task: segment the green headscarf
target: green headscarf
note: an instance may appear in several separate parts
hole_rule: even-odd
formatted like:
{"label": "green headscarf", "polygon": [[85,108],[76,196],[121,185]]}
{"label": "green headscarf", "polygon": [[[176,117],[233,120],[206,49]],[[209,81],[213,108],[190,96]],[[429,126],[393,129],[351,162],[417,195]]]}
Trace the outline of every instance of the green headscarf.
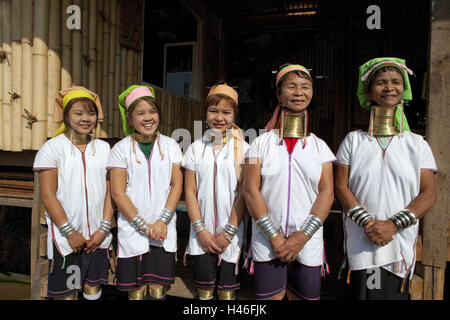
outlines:
{"label": "green headscarf", "polygon": [[371,105],[368,97],[367,90],[368,90],[367,86],[371,78],[379,68],[387,66],[391,66],[400,70],[403,75],[404,90],[401,104],[397,106],[395,117],[395,126],[401,131],[402,115],[403,117],[403,131],[410,131],[408,123],[403,111],[403,101],[412,101],[412,92],[408,74],[412,75],[413,73],[405,64],[405,59],[384,57],[386,58],[376,58],[368,61],[359,68],[359,73],[357,94],[360,104],[364,109],[371,110]]}
{"label": "green headscarf", "polygon": [[[155,99],[154,89],[150,86],[138,85],[132,85],[119,95],[118,103],[121,116],[122,120],[122,126],[125,136],[135,132],[134,128],[128,124],[126,113],[130,105],[138,99],[142,98],[147,96]],[[140,88],[145,88],[149,89],[151,94],[137,94],[133,93],[133,97],[132,101],[128,101],[128,103],[126,103],[127,98],[134,90]]]}

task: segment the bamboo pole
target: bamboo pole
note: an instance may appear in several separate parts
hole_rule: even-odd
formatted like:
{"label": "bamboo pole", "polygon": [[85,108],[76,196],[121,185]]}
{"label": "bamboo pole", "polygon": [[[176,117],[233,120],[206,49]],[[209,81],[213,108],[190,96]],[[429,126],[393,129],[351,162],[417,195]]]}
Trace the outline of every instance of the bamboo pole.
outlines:
{"label": "bamboo pole", "polygon": [[126,49],[127,51],[127,56],[126,75],[126,79],[127,87],[134,84],[134,77],[133,70],[134,56],[133,52],[135,52],[131,49]]}
{"label": "bamboo pole", "polygon": [[[121,92],[123,92],[127,87],[126,75],[127,69],[127,49],[123,47],[121,47],[121,69],[120,82]],[[123,130],[120,130],[120,137],[123,138],[124,136]]]}
{"label": "bamboo pole", "polygon": [[[4,62],[3,64],[0,60],[0,107],[4,106],[3,105],[3,66]],[[3,28],[2,21],[0,21],[0,52],[2,52],[3,48],[3,37],[2,32],[3,34]],[[4,129],[0,128],[0,150],[4,149],[3,148],[3,130]],[[3,4],[0,0],[0,19],[3,15]],[[0,123],[3,127],[3,114],[1,110],[0,111]]]}
{"label": "bamboo pole", "polygon": [[48,46],[49,44],[48,59],[48,80],[47,115],[47,137],[51,137],[59,124],[53,123],[53,103],[57,94],[61,89],[61,78],[62,74],[61,65],[61,14],[60,16],[61,8],[61,0],[51,0],[50,5],[49,30],[50,30]]}
{"label": "bamboo pole", "polygon": [[89,66],[88,62],[89,54],[89,21],[90,23],[89,14],[89,4],[90,0],[83,0],[82,9],[82,31],[81,29],[82,37],[82,63],[81,61],[82,69],[82,85],[88,89],[89,83]]}
{"label": "bamboo pole", "polygon": [[3,120],[2,124],[3,128],[3,150],[8,151],[12,150],[11,141],[11,110],[10,93],[12,89],[11,78],[11,70],[12,72],[11,64],[12,60],[11,43],[11,0],[3,0],[2,5],[2,23],[3,43],[2,48],[7,60],[3,62],[2,74],[3,80],[2,94],[3,98],[2,108],[3,114]]}
{"label": "bamboo pole", "polygon": [[[61,44],[62,52],[61,61],[62,65],[61,76],[61,88],[66,89],[72,86],[72,33],[67,27],[66,23],[66,19],[61,19]],[[61,11],[61,17],[67,17],[67,9],[71,4],[71,0],[62,0]]]}
{"label": "bamboo pole", "polygon": [[143,79],[143,72],[142,68],[143,62],[143,51],[140,51],[138,55],[137,68],[138,83],[142,83]]}
{"label": "bamboo pole", "polygon": [[[21,18],[22,26],[22,55],[21,59],[22,61],[22,87],[21,98],[23,113],[26,110],[33,115],[32,90],[32,48],[33,26],[33,3],[30,1],[23,1],[22,6],[22,14]],[[30,123],[28,117],[22,116],[22,148],[26,150],[32,149],[32,123]]]}
{"label": "bamboo pole", "polygon": [[[82,37],[81,30],[74,29],[76,30],[71,30],[72,36],[72,85],[82,85]],[[81,0],[72,0],[73,4],[81,8]]]}
{"label": "bamboo pole", "polygon": [[127,88],[126,76],[127,60],[127,50],[125,47],[121,47],[121,73],[120,90],[123,91]]}
{"label": "bamboo pole", "polygon": [[101,100],[104,107],[104,118],[102,126],[103,130],[109,135],[110,122],[109,101],[110,90],[109,82],[110,60],[110,55],[111,29],[111,21],[110,17],[111,13],[111,0],[104,1],[104,9],[103,13],[104,17],[103,34],[103,57],[102,80],[102,91]]}
{"label": "bamboo pole", "polygon": [[116,17],[117,19],[116,10],[116,5],[115,1],[112,1],[110,11],[110,36],[109,59],[109,73],[108,77],[109,83],[109,95],[107,96],[108,116],[108,133],[109,137],[113,137],[114,125],[114,105],[115,83],[114,75],[115,69],[115,56],[116,40],[117,24]]}
{"label": "bamboo pole", "polygon": [[102,95],[102,90],[103,62],[103,38],[104,34],[103,33],[104,23],[103,16],[104,0],[97,0],[97,29],[96,50],[97,48],[96,55],[96,62],[97,60],[96,69],[96,76],[97,90],[96,92],[101,99]]}
{"label": "bamboo pole", "polygon": [[113,137],[116,138],[120,137],[121,127],[120,111],[119,111],[117,102],[120,91],[121,67],[121,63],[120,32],[120,4],[115,0],[116,12],[116,33],[115,54],[116,52],[115,60],[114,93],[112,103],[114,110],[113,114],[114,130]]}
{"label": "bamboo pole", "polygon": [[47,116],[48,75],[48,46],[47,46],[49,35],[49,17],[48,13],[49,9],[49,0],[35,0],[34,13],[34,27],[33,50],[33,104],[36,106],[35,115],[38,121],[33,125],[32,144],[33,149],[35,150],[39,149],[46,140]]}
{"label": "bamboo pole", "polygon": [[89,3],[89,60],[88,58],[89,64],[88,68],[89,70],[89,79],[88,84],[90,90],[96,92],[96,38],[97,32],[96,34],[97,11],[97,0],[90,0]]}
{"label": "bamboo pole", "polygon": [[13,95],[11,98],[11,107],[12,111],[11,118],[11,123],[12,133],[11,131],[12,141],[11,150],[17,152],[22,151],[22,144],[21,140],[22,132],[21,128],[22,124],[21,114],[22,116],[21,89],[21,59],[21,14],[22,0],[12,0],[12,41],[11,45],[12,51],[12,87],[11,94]]}

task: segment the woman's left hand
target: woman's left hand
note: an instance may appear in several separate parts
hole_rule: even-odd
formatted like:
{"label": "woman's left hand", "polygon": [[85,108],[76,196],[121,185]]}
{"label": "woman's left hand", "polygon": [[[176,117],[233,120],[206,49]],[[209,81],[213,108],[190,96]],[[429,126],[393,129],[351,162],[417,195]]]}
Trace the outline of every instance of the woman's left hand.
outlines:
{"label": "woman's left hand", "polygon": [[281,246],[274,250],[277,258],[284,262],[292,262],[296,260],[299,252],[301,251],[306,243],[310,239],[302,232],[296,232],[287,238]]}
{"label": "woman's left hand", "polygon": [[[216,238],[216,243],[222,250],[222,252],[224,252],[230,243],[228,240],[227,241],[224,235],[224,232],[219,233]],[[228,234],[231,240],[233,237]]]}
{"label": "woman's left hand", "polygon": [[161,241],[167,238],[167,226],[163,221],[159,220],[158,220],[153,224],[151,234],[151,239],[155,240],[156,241]]}
{"label": "woman's left hand", "polygon": [[393,221],[391,220],[373,220],[370,225],[365,228],[365,232],[368,238],[374,243],[378,246],[384,246],[393,240],[393,236],[398,230]]}
{"label": "woman's left hand", "polygon": [[95,231],[91,238],[86,242],[86,246],[84,250],[89,253],[91,252],[95,252],[100,246],[103,241],[105,240],[106,236],[106,234],[99,230],[98,230],[96,231]]}

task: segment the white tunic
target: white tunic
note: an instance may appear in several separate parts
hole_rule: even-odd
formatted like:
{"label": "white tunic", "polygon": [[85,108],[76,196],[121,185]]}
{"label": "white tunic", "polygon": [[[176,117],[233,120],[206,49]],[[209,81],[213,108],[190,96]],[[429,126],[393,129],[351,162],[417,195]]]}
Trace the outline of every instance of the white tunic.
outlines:
{"label": "white tunic", "polygon": [[[261,175],[262,179],[260,191],[264,198],[271,219],[277,229],[281,228],[283,235],[287,237],[300,230],[312,207],[319,193],[318,187],[322,172],[322,164],[334,161],[336,158],[324,141],[313,134],[306,138],[307,142],[303,149],[304,138],[298,140],[291,155],[289,154],[284,140],[279,138],[272,130],[263,134],[252,142],[247,158],[259,158],[262,164],[261,169]],[[323,228],[321,227],[305,245],[296,258],[298,262],[308,266],[322,266],[324,253],[323,240]],[[254,261],[268,261],[276,258],[269,241],[253,220],[251,250],[250,254]]]}
{"label": "white tunic", "polygon": [[[109,143],[96,139],[90,141],[83,153],[63,134],[49,140],[41,147],[36,156],[33,168],[36,171],[47,169],[57,169],[58,179],[58,185],[56,196],[64,209],[67,217],[73,227],[83,235],[85,239],[90,239],[93,233],[99,229],[103,216],[103,211],[106,192],[106,165],[110,149]],[[53,240],[62,257],[73,252],[67,240],[52,221],[46,210],[45,215],[49,229],[47,242],[48,258],[53,259]],[[108,235],[99,247],[103,249],[110,247],[112,235]]]}
{"label": "white tunic", "polygon": [[[195,172],[197,187],[197,198],[202,216],[204,220],[206,229],[214,236],[220,234],[224,229],[229,220],[232,208],[238,193],[238,181],[234,163],[234,139],[230,139],[228,143],[215,155],[213,149],[213,144],[209,142],[204,138],[200,138],[192,143],[188,148],[185,154],[183,162],[183,167]],[[239,258],[243,242],[243,237],[244,225],[242,222],[237,233],[228,247],[219,257],[228,263],[237,263]],[[205,253],[202,248],[198,237],[191,225],[189,241],[186,253],[192,255],[200,255]],[[249,146],[244,140],[243,144],[244,154],[248,151]]]}
{"label": "white tunic", "polygon": [[[127,181],[126,194],[131,200],[138,212],[147,222],[152,224],[156,222],[165,206],[171,187],[172,165],[181,163],[182,159],[181,149],[176,141],[164,135],[160,135],[161,149],[165,159],[161,158],[156,140],[148,161],[137,142],[135,142],[136,155],[141,164],[136,161],[132,146],[133,142],[131,134],[117,143],[110,152],[107,169],[127,169]],[[167,237],[163,242],[151,240],[148,236],[137,231],[131,223],[119,210],[118,217],[118,258],[125,258],[137,256],[149,252],[149,245],[162,247],[168,252],[177,252],[176,214],[167,227]]]}
{"label": "white tunic", "polygon": [[[381,148],[375,137],[370,142],[370,136],[361,130],[357,130],[347,134],[338,151],[336,163],[350,167],[348,187],[363,207],[377,220],[387,220],[408,205],[420,193],[420,170],[429,170],[436,171],[436,164],[428,143],[419,135],[406,131],[401,139],[400,135],[393,136],[385,152]],[[399,231],[394,236],[394,240],[387,245],[379,248],[367,238],[363,229],[344,214],[346,237],[346,248],[350,270],[359,270],[377,267],[383,267],[401,277],[405,276],[407,271],[411,270],[412,277],[415,261],[415,247],[418,231],[418,224]]]}

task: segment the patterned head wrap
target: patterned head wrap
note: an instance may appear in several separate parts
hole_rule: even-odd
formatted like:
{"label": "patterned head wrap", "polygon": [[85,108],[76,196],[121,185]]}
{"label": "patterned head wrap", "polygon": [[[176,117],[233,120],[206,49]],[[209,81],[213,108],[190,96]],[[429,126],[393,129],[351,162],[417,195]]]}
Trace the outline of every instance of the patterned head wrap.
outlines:
{"label": "patterned head wrap", "polygon": [[381,68],[388,66],[397,68],[403,74],[404,90],[402,99],[397,107],[395,115],[395,126],[401,131],[410,131],[408,123],[403,111],[403,101],[412,101],[412,92],[408,75],[413,75],[413,71],[406,67],[405,60],[397,58],[375,58],[364,63],[359,69],[359,73],[357,95],[361,106],[365,109],[371,110],[372,103],[368,98],[368,86],[375,72]]}
{"label": "patterned head wrap", "polygon": [[126,114],[129,107],[137,100],[144,97],[150,97],[156,100],[154,90],[151,86],[132,85],[119,95],[118,103],[122,121],[122,126],[125,136],[127,136],[135,131],[133,127],[128,124],[127,118]]}
{"label": "patterned head wrap", "polygon": [[[239,181],[241,181],[243,176],[244,156],[244,147],[243,143],[244,139],[243,137],[242,130],[234,123],[228,134],[229,138],[234,140],[234,163],[237,176]],[[236,106],[238,105],[238,92],[233,88],[225,83],[223,84],[214,85],[209,91],[207,97],[217,94],[221,94],[226,96],[230,98],[235,102]]]}
{"label": "patterned head wrap", "polygon": [[54,104],[53,121],[57,123],[61,123],[60,127],[54,132],[53,137],[55,137],[63,133],[67,132],[68,128],[66,126],[64,122],[64,111],[69,102],[77,98],[87,98],[93,101],[97,107],[98,115],[98,120],[103,120],[103,113],[102,108],[99,97],[94,93],[83,87],[79,86],[75,86],[65,90],[59,91],[55,98]]}
{"label": "patterned head wrap", "polygon": [[[289,73],[295,71],[299,71],[305,74],[312,83],[312,78],[310,73],[309,73],[308,69],[301,65],[297,64],[289,64],[281,69],[277,74],[276,79],[276,87],[284,76]],[[281,110],[281,106],[278,104],[271,118],[268,122],[265,127],[266,130],[271,130],[276,128],[279,123],[281,119],[279,116]],[[306,109],[305,112],[307,113]]]}

